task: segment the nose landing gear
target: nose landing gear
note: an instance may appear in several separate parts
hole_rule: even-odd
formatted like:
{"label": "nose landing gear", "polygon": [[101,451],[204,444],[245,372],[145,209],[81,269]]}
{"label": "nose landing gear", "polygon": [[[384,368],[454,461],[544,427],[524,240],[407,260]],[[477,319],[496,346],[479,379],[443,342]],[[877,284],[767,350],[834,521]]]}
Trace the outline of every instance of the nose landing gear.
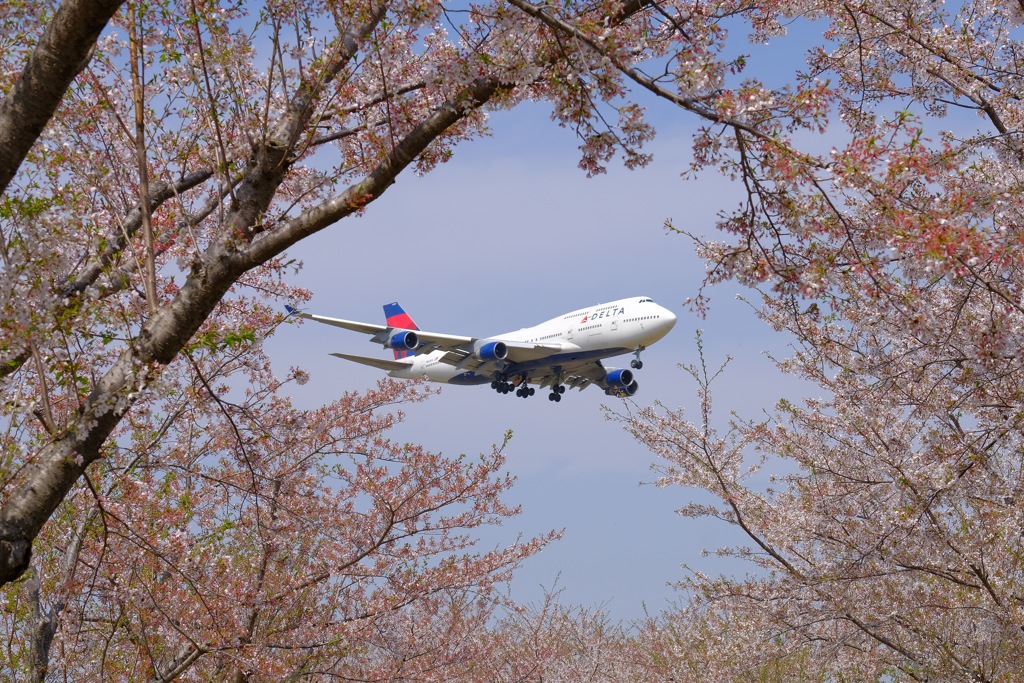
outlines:
{"label": "nose landing gear", "polygon": [[640,346],[633,352],[636,358],[630,361],[630,367],[638,370],[643,367],[643,363],[640,359],[640,354],[645,348],[644,346]]}

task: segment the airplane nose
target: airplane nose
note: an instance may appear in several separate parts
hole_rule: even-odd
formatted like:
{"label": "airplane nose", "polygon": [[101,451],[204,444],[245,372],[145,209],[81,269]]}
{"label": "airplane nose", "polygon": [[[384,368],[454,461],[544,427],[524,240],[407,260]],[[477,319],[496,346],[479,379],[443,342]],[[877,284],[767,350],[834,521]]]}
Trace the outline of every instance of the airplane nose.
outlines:
{"label": "airplane nose", "polygon": [[675,325],[677,318],[675,314],[662,306],[658,306],[659,313],[655,320],[645,323],[645,329],[650,330],[655,341],[665,336]]}
{"label": "airplane nose", "polygon": [[677,316],[669,310],[661,306],[661,311],[662,309],[660,320],[663,326],[664,333],[666,333],[673,328],[677,320]]}

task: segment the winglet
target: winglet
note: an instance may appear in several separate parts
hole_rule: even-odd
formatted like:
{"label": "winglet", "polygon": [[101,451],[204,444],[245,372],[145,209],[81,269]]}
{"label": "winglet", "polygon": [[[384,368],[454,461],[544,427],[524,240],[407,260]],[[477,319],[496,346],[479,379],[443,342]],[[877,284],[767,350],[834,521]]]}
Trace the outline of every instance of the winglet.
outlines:
{"label": "winglet", "polygon": [[289,305],[284,305],[287,312],[286,319],[290,317],[301,318],[307,318],[312,319],[313,316],[301,310],[296,308]]}

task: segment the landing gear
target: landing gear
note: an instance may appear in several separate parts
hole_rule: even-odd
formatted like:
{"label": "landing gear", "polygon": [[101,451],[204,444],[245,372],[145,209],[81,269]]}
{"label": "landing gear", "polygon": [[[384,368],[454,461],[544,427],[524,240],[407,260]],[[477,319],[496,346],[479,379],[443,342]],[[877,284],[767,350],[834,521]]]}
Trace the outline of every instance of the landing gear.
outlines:
{"label": "landing gear", "polygon": [[643,367],[643,363],[640,359],[640,353],[646,348],[640,345],[634,353],[636,358],[630,362],[630,367],[638,370]]}
{"label": "landing gear", "polygon": [[506,394],[511,393],[514,389],[517,396],[522,398],[526,398],[535,394],[536,390],[528,386],[524,379],[517,389],[515,384],[508,381],[503,376],[491,382],[491,388],[496,390],[499,394]]}
{"label": "landing gear", "polygon": [[559,384],[552,385],[552,390],[548,397],[550,401],[557,402],[561,401],[562,397],[566,390],[564,386]]}
{"label": "landing gear", "polygon": [[501,394],[507,394],[511,392],[514,387],[512,383],[502,380],[495,380],[491,382],[491,387]]}

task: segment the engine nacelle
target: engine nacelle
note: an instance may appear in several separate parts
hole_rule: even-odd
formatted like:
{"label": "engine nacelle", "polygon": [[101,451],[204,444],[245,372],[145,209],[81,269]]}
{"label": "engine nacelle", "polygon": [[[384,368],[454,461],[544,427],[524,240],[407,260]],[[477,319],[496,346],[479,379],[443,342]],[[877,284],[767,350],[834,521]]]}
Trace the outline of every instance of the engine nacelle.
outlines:
{"label": "engine nacelle", "polygon": [[606,380],[609,385],[616,388],[625,388],[631,385],[634,381],[633,372],[629,369],[609,369],[606,376]]}
{"label": "engine nacelle", "polygon": [[609,388],[604,392],[608,395],[623,398],[630,397],[636,394],[638,390],[638,382],[634,380],[628,386],[614,386]]}
{"label": "engine nacelle", "polygon": [[405,330],[398,332],[391,336],[385,345],[388,348],[402,350],[415,350],[419,345],[418,335],[413,330]]}
{"label": "engine nacelle", "polygon": [[485,361],[497,361],[504,360],[508,354],[508,350],[506,344],[500,341],[492,341],[494,342],[479,343],[474,350],[474,355],[479,359]]}

